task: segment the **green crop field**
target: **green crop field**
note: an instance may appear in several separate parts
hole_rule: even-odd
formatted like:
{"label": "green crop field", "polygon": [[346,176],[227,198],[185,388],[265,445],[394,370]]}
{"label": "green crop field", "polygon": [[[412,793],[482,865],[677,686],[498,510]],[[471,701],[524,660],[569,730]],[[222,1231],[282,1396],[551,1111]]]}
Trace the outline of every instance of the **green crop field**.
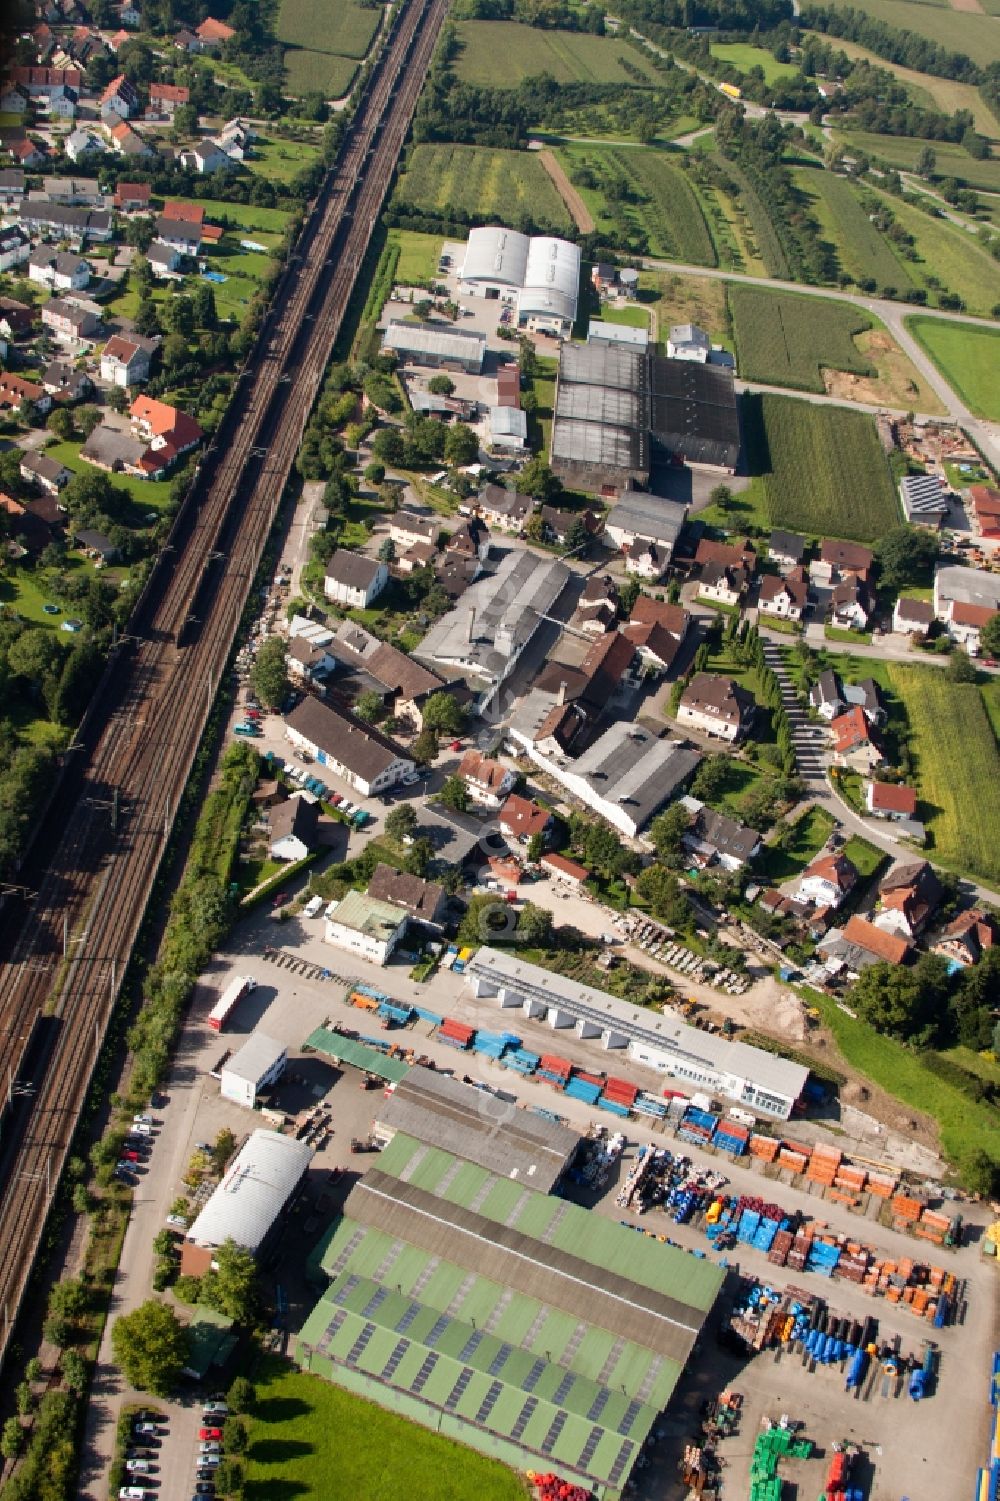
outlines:
{"label": "green crop field", "polygon": [[711,54],[720,60],[729,63],[745,73],[757,65],[763,69],[765,82],[770,83],[795,76],[798,70],[794,64],[780,63],[764,48],[756,47],[748,43],[713,43],[710,48]]}
{"label": "green crop field", "polygon": [[459,145],[419,144],[414,148],[395,192],[397,207],[447,217],[453,211],[483,223],[496,219],[522,227],[529,219],[536,228],[565,232],[572,229],[571,219],[553,183],[535,156],[524,152]]}
{"label": "green crop field", "polygon": [[868,279],[874,280],[879,288],[890,286],[905,289],[911,284],[905,263],[896,257],[887,238],[876,229],[863,209],[852,186],[846,178],[820,168],[803,167],[792,169],[796,184],[809,198],[813,212],[825,237],[834,246],[841,268],[858,283]]}
{"label": "green crop field", "polygon": [[936,160],[935,173],[940,178],[954,178],[965,185],[986,191],[1000,192],[1000,158],[979,160],[972,157],[960,144],[907,137],[849,130],[844,133],[844,145],[850,151],[859,151],[871,157],[877,157],[904,171],[913,171],[922,152],[928,145],[933,150]]}
{"label": "green crop field", "polygon": [[558,83],[575,82],[652,85],[659,81],[655,67],[637,48],[623,38],[594,36],[586,33],[540,29],[517,23],[498,21],[461,21],[456,27],[461,49],[454,66],[460,81],[491,87],[516,87],[526,78],[546,73]]}
{"label": "green crop field", "polygon": [[327,99],[340,99],[348,93],[358,68],[355,61],[332,54],[303,49],[286,49],[284,56],[285,80],[290,94],[300,97],[310,93],[320,93]]}
{"label": "green crop field", "polygon": [[602,231],[635,244],[635,235],[641,235],[649,253],[695,264],[717,265],[715,249],[698,199],[680,164],[680,154],[653,148],[577,145],[561,147],[559,157]]}
{"label": "green crop field", "polygon": [[941,285],[961,298],[967,311],[978,316],[988,316],[997,300],[998,265],[969,233],[949,224],[946,220],[934,218],[896,197],[874,193],[875,197],[891,211],[902,228],[914,237],[917,259],[907,262],[910,278],[916,285],[928,287],[933,295],[932,279],[936,278]]}
{"label": "green crop field", "polygon": [[743,398],[743,419],[751,473],[763,475],[765,507],[770,524],[818,536],[872,542],[901,521],[896,492],[872,416],[832,406],[815,405],[789,397],[767,394]]}
{"label": "green crop field", "polygon": [[871,318],[846,303],[771,291],[742,284],[730,284],[728,294],[736,345],[737,370],[744,379],[821,393],[825,391],[821,367],[874,377],[875,370],[854,343],[852,336],[873,327]]}
{"label": "green crop field", "polygon": [[735,185],[739,193],[739,199],[745,214],[750,232],[748,250],[760,257],[768,276],[780,279],[792,279],[790,266],[766,207],[756,190],[751,176],[737,163],[728,159],[723,163],[720,158],[716,158],[727,176]]}
{"label": "green crop field", "polygon": [[[966,54],[982,66],[1000,60],[1000,30],[992,15],[955,10],[944,0],[929,4],[927,0],[866,0],[863,9],[866,14],[904,32],[912,31],[937,43],[948,51]],[[997,0],[986,0],[984,10],[993,11]],[[852,3],[856,9],[855,0],[833,0],[838,4]]]}
{"label": "green crop field", "polygon": [[937,367],[971,410],[989,420],[1000,421],[1000,330],[925,316],[906,318],[906,326],[931,357]]}
{"label": "green crop field", "polygon": [[1000,752],[980,688],[972,684],[953,684],[942,671],[892,663],[889,668],[893,689],[903,703],[911,733],[911,748],[921,809],[932,840],[930,853],[942,863],[994,885],[1000,883],[1000,807],[995,792],[1000,783]]}
{"label": "green crop field", "polygon": [[246,1501],[285,1501],[285,1497],[323,1498],[327,1501],[394,1501],[404,1494],[409,1501],[525,1501],[522,1480],[505,1466],[405,1419],[270,1355],[252,1371],[257,1397],[250,1417],[245,1490]]}
{"label": "green crop field", "polygon": [[339,0],[332,6],[322,0],[281,0],[276,27],[277,40],[290,47],[337,55],[358,60],[367,55],[381,19],[381,7],[363,8],[352,0]]}

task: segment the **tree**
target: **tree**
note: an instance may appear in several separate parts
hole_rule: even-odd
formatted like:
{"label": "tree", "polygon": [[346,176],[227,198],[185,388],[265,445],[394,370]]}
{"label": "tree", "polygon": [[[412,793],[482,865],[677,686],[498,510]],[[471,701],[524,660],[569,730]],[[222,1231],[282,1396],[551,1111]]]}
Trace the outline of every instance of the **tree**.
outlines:
{"label": "tree", "polygon": [[925,145],[918,155],[915,165],[916,174],[926,180],[932,179],[935,173],[937,163],[936,154],[930,145]]}
{"label": "tree", "polygon": [[901,588],[920,583],[929,578],[939,552],[937,537],[925,529],[903,524],[890,530],[877,545],[875,551],[881,568],[881,582],[888,588],[895,591]]}
{"label": "tree", "polygon": [[427,700],[423,709],[422,720],[423,728],[432,730],[448,735],[460,734],[465,725],[465,711],[463,707],[453,695],[442,691],[433,693]]}
{"label": "tree", "polygon": [[57,407],[50,414],[46,423],[47,428],[61,441],[68,441],[72,439],[74,431],[73,421],[70,412],[64,407]]}
{"label": "tree", "polygon": [[526,902],[518,915],[516,932],[520,941],[533,947],[551,947],[554,940],[553,917],[551,912],[530,902]]}
{"label": "tree", "polygon": [[256,1392],[254,1386],[248,1378],[240,1376],[234,1380],[228,1392],[228,1404],[232,1411],[239,1413],[247,1413],[253,1405],[256,1399]]}
{"label": "tree", "polygon": [[567,552],[579,552],[587,546],[590,540],[590,536],[583,516],[576,516],[567,529],[564,546]]}
{"label": "tree", "polygon": [[446,806],[463,813],[467,811],[470,799],[466,784],[460,776],[452,775],[446,779],[439,793],[439,800]]}
{"label": "tree", "polygon": [[4,1423],[0,1440],[0,1453],[5,1459],[14,1460],[21,1454],[25,1441],[25,1431],[17,1417],[12,1416]]}
{"label": "tree", "polygon": [[112,1328],[112,1347],[115,1358],[131,1384],[138,1389],[165,1396],[174,1388],[189,1357],[188,1334],[172,1309],[157,1299],[149,1299],[129,1314],[118,1316]]}
{"label": "tree", "polygon": [[725,786],[729,775],[729,758],[719,755],[714,755],[706,758],[699,766],[691,786],[692,796],[704,802],[710,802],[720,794]]}
{"label": "tree", "polygon": [[425,725],[414,741],[411,747],[412,756],[417,763],[423,765],[430,765],[437,757],[439,750],[438,737],[433,729]]}
{"label": "tree", "polygon": [[228,1238],[216,1251],[212,1269],[203,1276],[200,1301],[240,1323],[253,1325],[259,1313],[260,1301],[256,1263],[252,1253]]}
{"label": "tree", "polygon": [[710,501],[718,507],[724,513],[728,512],[733,502],[733,493],[730,487],[722,483],[713,488],[710,494]]}
{"label": "tree", "polygon": [[945,671],[949,681],[958,684],[971,684],[977,681],[977,671],[975,665],[965,651],[958,650],[953,652],[949,658]]}
{"label": "tree", "polygon": [[51,1290],[48,1302],[48,1313],[74,1320],[82,1317],[88,1307],[88,1294],[83,1284],[78,1279],[67,1279],[56,1284]]}
{"label": "tree", "polygon": [[223,1437],[224,1445],[226,1453],[239,1454],[246,1451],[248,1440],[248,1435],[245,1422],[239,1417],[231,1416],[226,1419],[223,1429]]}
{"label": "tree", "polygon": [[980,630],[980,641],[983,653],[990,657],[1000,656],[1000,611],[990,617]]}
{"label": "tree", "polygon": [[371,689],[360,694],[353,707],[354,714],[367,723],[373,724],[385,716],[385,704],[382,696],[377,690]]}
{"label": "tree", "polygon": [[212,1150],[212,1155],[216,1170],[221,1176],[236,1150],[237,1142],[234,1133],[228,1128],[222,1128],[216,1137]]}
{"label": "tree", "polygon": [[391,809],[385,820],[385,831],[388,836],[397,842],[401,842],[412,835],[417,823],[417,817],[414,809],[410,803],[400,803]]}
{"label": "tree", "polygon": [[906,1040],[931,1034],[944,1019],[948,988],[947,962],[938,955],[924,954],[916,964],[909,968],[882,962],[865,969],[852,992],[851,1003],[861,1018],[877,1031]]}
{"label": "tree", "polygon": [[216,1468],[214,1478],[217,1495],[239,1497],[242,1493],[244,1478],[244,1471],[242,1463],[236,1459],[224,1459]]}
{"label": "tree", "polygon": [[434,849],[429,839],[425,836],[418,836],[413,838],[405,856],[403,867],[406,872],[420,877],[424,876],[433,857]]}
{"label": "tree", "polygon": [[524,465],[517,479],[519,493],[530,495],[544,502],[551,502],[562,492],[562,482],[539,455],[535,455]]}
{"label": "tree", "polygon": [[675,875],[663,865],[653,864],[642,871],[636,882],[636,892],[648,905],[654,916],[675,929],[685,931],[691,924],[691,909]]}
{"label": "tree", "polygon": [[672,859],[680,855],[682,847],[681,842],[682,837],[689,827],[690,817],[680,803],[676,803],[654,820],[650,828],[650,834],[658,855],[665,858]]}
{"label": "tree", "polygon": [[259,650],[250,675],[250,681],[254,692],[263,704],[272,709],[277,709],[285,699],[288,691],[287,660],[287,645],[281,637],[271,636],[266,639]]}
{"label": "tree", "polygon": [[428,383],[428,390],[433,394],[448,397],[454,393],[455,384],[447,374],[440,373],[431,377]]}
{"label": "tree", "polygon": [[68,1350],[63,1353],[60,1364],[63,1379],[67,1387],[72,1391],[81,1394],[86,1390],[88,1378],[88,1368],[87,1363],[81,1354],[74,1350]]}
{"label": "tree", "polygon": [[545,841],[543,835],[539,833],[534,833],[529,839],[526,852],[527,859],[530,863],[538,864],[545,852]]}

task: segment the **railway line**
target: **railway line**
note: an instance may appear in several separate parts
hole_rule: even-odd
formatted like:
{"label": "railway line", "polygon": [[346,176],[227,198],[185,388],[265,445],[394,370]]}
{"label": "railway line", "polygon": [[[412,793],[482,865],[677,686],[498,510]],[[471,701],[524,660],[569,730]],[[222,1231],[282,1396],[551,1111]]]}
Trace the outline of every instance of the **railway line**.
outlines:
{"label": "railway line", "polygon": [[342,147],[296,243],[255,346],[220,426],[94,703],[68,756],[63,781],[37,832],[23,877],[34,898],[7,905],[0,941],[0,1359],[4,1355],[102,1040],[188,776],[284,489],[401,149],[446,9],[446,0],[403,0]]}

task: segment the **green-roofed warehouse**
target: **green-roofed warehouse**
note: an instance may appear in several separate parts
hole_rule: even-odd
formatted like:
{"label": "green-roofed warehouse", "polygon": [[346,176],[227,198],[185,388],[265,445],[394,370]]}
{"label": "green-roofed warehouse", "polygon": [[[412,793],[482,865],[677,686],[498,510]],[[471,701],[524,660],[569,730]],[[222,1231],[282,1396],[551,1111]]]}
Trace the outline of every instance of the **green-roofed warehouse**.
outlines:
{"label": "green-roofed warehouse", "polygon": [[618,1498],[655,1418],[668,1402],[723,1281],[719,1267],[445,1152],[398,1132],[370,1172],[354,1187],[321,1255],[330,1284],[301,1329],[296,1353],[302,1366],[520,1469],[554,1469],[589,1486],[602,1498]]}

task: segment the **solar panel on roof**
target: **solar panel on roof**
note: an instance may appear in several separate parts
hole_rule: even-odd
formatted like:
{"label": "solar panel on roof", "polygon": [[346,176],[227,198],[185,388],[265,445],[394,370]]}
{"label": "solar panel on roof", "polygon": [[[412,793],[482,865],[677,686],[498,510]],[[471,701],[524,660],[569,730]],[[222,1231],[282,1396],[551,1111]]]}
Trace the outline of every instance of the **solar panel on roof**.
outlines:
{"label": "solar panel on roof", "polygon": [[475,1421],[480,1424],[484,1423],[489,1416],[496,1402],[504,1388],[502,1381],[493,1381],[490,1386],[476,1414]]}
{"label": "solar panel on roof", "polygon": [[598,1425],[593,1427],[577,1462],[576,1468],[586,1471],[604,1434],[604,1429]]}
{"label": "solar panel on roof", "polygon": [[553,1403],[558,1404],[562,1403],[569,1393],[576,1379],[575,1374],[571,1371],[567,1371],[563,1376],[556,1390],[553,1394],[552,1399]]}
{"label": "solar panel on roof", "polygon": [[636,1418],[642,1410],[643,1405],[640,1401],[632,1399],[621,1420],[617,1426],[617,1431],[623,1434],[627,1434]]}
{"label": "solar panel on roof", "polygon": [[523,1389],[531,1392],[546,1369],[547,1361],[540,1359],[535,1361],[531,1369],[523,1382]]}
{"label": "solar panel on roof", "polygon": [[318,1343],[317,1348],[325,1354],[336,1337],[347,1315],[346,1310],[339,1310],[334,1316]]}
{"label": "solar panel on roof", "polygon": [[366,1323],[357,1339],[345,1358],[348,1365],[355,1365],[376,1332],[376,1324]]}
{"label": "solar panel on roof", "polygon": [[395,1346],[388,1361],[382,1371],[380,1379],[390,1381],[402,1359],[411,1346],[411,1341],[404,1339],[400,1339]]}
{"label": "solar panel on roof", "polygon": [[339,1305],[345,1304],[350,1295],[360,1284],[362,1280],[359,1276],[353,1274],[348,1277],[334,1296],[332,1301]]}
{"label": "solar panel on roof", "polygon": [[436,1353],[430,1352],[425,1358],[411,1386],[411,1391],[415,1394],[422,1392],[424,1386],[432,1373],[440,1358]]}
{"label": "solar panel on roof", "polygon": [[480,1330],[475,1330],[466,1342],[459,1355],[459,1359],[463,1360],[468,1360],[475,1352],[485,1336],[484,1331]]}
{"label": "solar panel on roof", "polygon": [[362,1311],[364,1317],[370,1317],[381,1305],[389,1295],[387,1287],[378,1287],[372,1296],[367,1305]]}
{"label": "solar panel on roof", "polygon": [[635,1447],[633,1441],[626,1441],[622,1446],[609,1474],[608,1479],[611,1485],[617,1485],[628,1464]]}
{"label": "solar panel on roof", "polygon": [[515,1441],[519,1441],[523,1434],[526,1427],[538,1405],[538,1399],[532,1396],[525,1402],[511,1431],[511,1436]]}
{"label": "solar panel on roof", "polygon": [[587,1413],[587,1417],[592,1421],[596,1421],[601,1415],[610,1399],[611,1393],[607,1387],[602,1387]]}
{"label": "solar panel on roof", "polygon": [[545,1437],[540,1446],[541,1452],[547,1456],[551,1454],[567,1420],[569,1414],[561,1408],[556,1414]]}
{"label": "solar panel on roof", "polygon": [[432,1327],[425,1339],[424,1343],[432,1347],[441,1337],[452,1321],[447,1315],[440,1315]]}
{"label": "solar panel on roof", "polygon": [[421,1311],[422,1305],[418,1302],[411,1302],[408,1306],[402,1317],[395,1326],[398,1333],[405,1333],[411,1326],[418,1313]]}
{"label": "solar panel on roof", "polygon": [[498,1375],[511,1353],[513,1348],[510,1344],[504,1343],[500,1347],[494,1356],[488,1368],[488,1374],[492,1376]]}
{"label": "solar panel on roof", "polygon": [[328,1273],[332,1280],[336,1279],[344,1269],[353,1254],[365,1237],[365,1229],[357,1229],[351,1236],[338,1255],[334,1263],[328,1268]]}
{"label": "solar panel on roof", "polygon": [[453,1412],[475,1373],[472,1367],[464,1366],[461,1372],[444,1404],[445,1408]]}

